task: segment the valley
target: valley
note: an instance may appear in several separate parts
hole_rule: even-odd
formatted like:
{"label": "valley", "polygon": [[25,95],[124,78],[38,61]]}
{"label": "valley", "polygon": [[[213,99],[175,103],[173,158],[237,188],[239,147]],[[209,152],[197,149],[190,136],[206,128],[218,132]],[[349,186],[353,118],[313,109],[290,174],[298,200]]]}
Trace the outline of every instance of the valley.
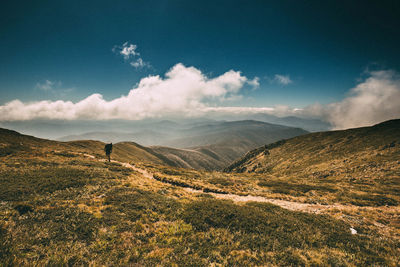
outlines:
{"label": "valley", "polygon": [[63,141],[84,140],[97,140],[105,142],[114,142],[125,143],[133,141],[147,146],[147,151],[159,157],[169,165],[177,167],[208,170],[221,170],[234,160],[241,156],[248,151],[262,145],[271,143],[280,140],[308,133],[307,131],[297,128],[251,120],[235,121],[208,121],[179,123],[171,121],[164,121],[142,125],[136,125],[144,128],[132,133],[104,132],[93,132],[80,135],[69,135],[58,139]]}

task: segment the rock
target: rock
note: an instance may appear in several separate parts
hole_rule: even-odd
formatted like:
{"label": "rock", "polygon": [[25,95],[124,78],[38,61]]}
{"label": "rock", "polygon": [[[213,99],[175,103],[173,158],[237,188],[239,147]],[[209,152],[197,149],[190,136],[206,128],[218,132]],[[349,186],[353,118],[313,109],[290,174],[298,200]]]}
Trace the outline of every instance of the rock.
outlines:
{"label": "rock", "polygon": [[353,229],[355,228],[350,227],[351,234],[353,235],[357,234],[357,230]]}

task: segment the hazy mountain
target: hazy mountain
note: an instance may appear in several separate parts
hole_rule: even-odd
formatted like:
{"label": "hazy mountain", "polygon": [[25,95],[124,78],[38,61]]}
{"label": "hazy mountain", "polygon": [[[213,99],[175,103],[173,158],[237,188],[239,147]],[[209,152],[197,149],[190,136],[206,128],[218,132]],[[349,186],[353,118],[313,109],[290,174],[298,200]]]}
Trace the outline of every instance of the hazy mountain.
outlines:
{"label": "hazy mountain", "polygon": [[164,125],[166,128],[160,129],[164,133],[156,132],[153,130],[145,130],[134,133],[102,132],[95,132],[71,136],[67,136],[61,139],[62,141],[91,139],[107,142],[132,141],[145,145],[157,145],[150,148],[168,159],[170,165],[189,168],[212,170],[221,169],[228,164],[248,151],[262,145],[299,135],[308,133],[301,129],[249,120],[232,122],[218,121],[197,122],[189,124],[174,124],[168,121],[157,123],[158,126]]}
{"label": "hazy mountain", "polygon": [[302,118],[294,116],[280,117],[268,114],[262,113],[258,113],[254,114],[249,114],[237,115],[239,114],[231,115],[227,114],[221,115],[215,115],[214,118],[221,120],[233,121],[242,120],[255,120],[269,123],[278,124],[286,126],[295,127],[301,128],[311,132],[326,131],[331,129],[332,125],[326,122],[319,119],[306,118]]}
{"label": "hazy mountain", "polygon": [[[79,135],[72,135],[62,138],[62,141],[85,140],[94,140],[117,143],[116,147],[124,150],[129,154],[127,149],[123,148],[121,141],[125,144],[135,144],[134,146],[130,145],[130,149],[146,149],[146,152],[152,154],[161,163],[172,166],[188,168],[211,170],[220,170],[234,160],[241,156],[248,151],[262,145],[268,144],[279,140],[296,136],[308,133],[301,129],[255,121],[247,120],[245,121],[226,122],[224,121],[200,121],[184,124],[180,124],[169,121],[164,121],[143,125],[143,130],[131,133],[117,132],[92,132]],[[154,145],[146,148],[137,144]],[[158,129],[158,132],[147,128]],[[100,155],[103,151],[97,151]],[[100,141],[97,145],[101,147]]]}
{"label": "hazy mountain", "polygon": [[115,132],[90,132],[78,135],[70,135],[62,137],[57,140],[62,141],[85,140],[98,140],[109,143],[110,142],[114,143],[128,141],[128,142],[133,140],[138,143],[145,145],[153,145],[158,144],[160,140],[167,139],[170,134],[164,133],[156,132],[152,130],[143,130],[136,132],[131,133]]}
{"label": "hazy mountain", "polygon": [[326,131],[331,129],[332,125],[328,123],[318,119],[306,119],[293,116],[289,116],[287,117],[277,118],[273,120],[264,120],[268,122],[280,124],[293,127],[297,127],[302,128],[308,131],[313,132]]}
{"label": "hazy mountain", "polygon": [[[140,139],[140,132],[145,131],[153,131],[153,132],[167,135],[169,133],[175,135],[175,139],[180,129],[186,129],[216,122],[227,121],[254,120],[304,129],[311,132],[318,131],[325,131],[330,129],[331,125],[325,122],[315,119],[309,119],[294,117],[285,117],[281,118],[276,116],[260,113],[259,114],[241,115],[216,115],[205,117],[184,119],[182,118],[174,118],[169,120],[149,119],[136,121],[120,120],[93,121],[75,120],[71,121],[67,120],[42,120],[20,121],[4,121],[0,122],[0,127],[17,131],[21,133],[36,136],[42,138],[57,140],[72,140],[75,138],[81,139],[79,135],[102,132],[124,134],[139,133],[138,140],[126,140],[125,136],[116,140],[120,141],[135,141],[144,145],[167,145],[160,143],[153,143],[152,138],[145,139]],[[105,139],[112,139],[111,135]],[[157,134],[153,139],[158,139]],[[100,140],[107,141],[102,139],[97,139]]]}
{"label": "hazy mountain", "polygon": [[220,122],[216,122],[204,124],[181,131],[181,137],[167,141],[165,145],[173,147],[178,147],[182,148],[204,146],[218,144],[223,144],[228,145],[232,142],[243,142],[250,145],[255,144],[267,144],[278,140],[295,136],[307,133],[304,129],[295,128],[250,120],[244,120],[246,121]]}
{"label": "hazy mountain", "polygon": [[[90,121],[76,120],[72,121],[62,120],[41,120],[0,122],[0,127],[17,131],[24,134],[36,136],[41,138],[52,139],[57,139],[59,140],[66,136],[77,136],[88,133],[99,132],[127,134],[154,130],[158,133],[171,132],[184,126],[177,122],[166,120],[156,120],[149,119],[145,120],[137,121],[117,120],[97,121]],[[128,141],[123,139],[118,141]],[[82,140],[82,138],[78,138],[77,140]]]}
{"label": "hazy mountain", "polygon": [[82,140],[89,139],[110,142],[132,141],[145,145],[156,145],[173,147],[178,148],[185,148],[231,142],[233,140],[249,140],[253,143],[262,144],[268,143],[285,138],[307,133],[307,132],[301,129],[279,125],[250,120],[243,121],[210,121],[180,124],[168,121],[164,121],[145,125],[138,131],[128,133],[128,132],[111,131],[91,132],[75,135],[70,135],[59,138],[58,140],[63,141]]}

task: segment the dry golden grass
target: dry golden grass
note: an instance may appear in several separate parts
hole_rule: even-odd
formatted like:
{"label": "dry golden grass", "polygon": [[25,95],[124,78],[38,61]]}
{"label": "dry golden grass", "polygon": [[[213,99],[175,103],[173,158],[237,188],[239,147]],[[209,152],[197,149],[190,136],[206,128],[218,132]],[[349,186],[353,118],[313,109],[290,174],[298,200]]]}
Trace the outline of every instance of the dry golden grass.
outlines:
{"label": "dry golden grass", "polygon": [[[69,265],[73,266],[90,265],[190,266],[231,265],[249,266],[260,265],[374,265],[395,266],[399,264],[399,242],[395,234],[398,224],[395,218],[398,214],[397,206],[355,206],[342,202],[346,209],[324,209],[325,215],[291,211],[268,203],[235,202],[217,199],[211,194],[189,192],[184,188],[155,180],[119,163],[100,161],[103,144],[96,143],[80,144],[79,149],[71,150],[76,144],[48,143],[46,147],[37,140],[31,141],[21,139],[25,145],[16,147],[0,160],[0,260],[2,265]],[[227,174],[215,172],[201,172],[162,166],[148,160],[141,160],[136,156],[130,160],[126,153],[124,162],[133,162],[137,167],[167,178],[208,189],[235,192],[242,195],[251,194],[275,198],[284,198],[301,202],[313,202],[314,195],[308,196],[300,185],[295,188],[295,194],[272,192],[285,187],[277,177],[274,186],[258,185],[267,178],[261,174]],[[311,183],[317,196],[325,190],[325,184]],[[328,192],[328,200],[337,198],[336,191]],[[358,230],[357,236],[350,233],[350,226]],[[386,227],[375,226],[376,221]]]}

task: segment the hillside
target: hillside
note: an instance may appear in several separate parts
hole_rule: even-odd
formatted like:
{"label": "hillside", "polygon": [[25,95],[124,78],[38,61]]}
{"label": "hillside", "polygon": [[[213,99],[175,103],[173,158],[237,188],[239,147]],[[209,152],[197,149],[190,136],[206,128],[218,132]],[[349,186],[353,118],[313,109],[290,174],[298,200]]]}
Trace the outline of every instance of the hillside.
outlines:
{"label": "hillside", "polygon": [[[61,149],[66,156],[70,155],[72,157],[77,153],[86,153],[100,158],[104,157],[104,143],[99,141],[85,140],[66,142],[61,142],[37,138],[32,136],[23,135],[17,132],[0,128],[0,153],[2,156],[15,155],[23,155],[29,153],[34,153],[37,151],[43,151],[58,154]],[[145,162],[159,164],[167,164],[157,155],[149,149],[132,142],[124,142],[122,143],[114,144],[112,158],[120,161]]]}
{"label": "hillside", "polygon": [[[362,206],[347,205],[345,200],[339,200],[342,205],[315,205],[300,201],[317,200],[320,192],[325,192],[326,187],[314,187],[315,194],[304,200],[303,187],[295,187],[297,194],[287,195],[264,189],[265,177],[258,174],[231,174],[175,168],[158,163],[160,159],[149,150],[134,143],[115,144],[113,157],[119,161],[105,162],[102,149],[105,144],[97,141],[57,142],[21,135],[12,131],[0,129],[0,266],[11,266],[127,266],[131,265],[144,266],[239,266],[272,265],[280,266],[301,265],[353,265],[364,266],[371,265],[398,266],[399,228],[395,218],[399,215],[398,205],[393,202],[386,207],[375,201]],[[342,196],[350,197],[344,190]],[[395,180],[389,185],[395,188]]]}
{"label": "hillside", "polygon": [[155,146],[150,148],[152,152],[159,156],[163,158],[165,163],[166,163],[170,166],[184,168],[202,170],[222,170],[225,165],[226,167],[226,161],[215,155],[205,149],[201,149],[198,151],[194,149],[179,149],[167,147]]}
{"label": "hillside", "polygon": [[164,144],[167,146],[181,148],[197,147],[218,144],[228,145],[232,141],[237,141],[239,140],[248,146],[252,145],[269,143],[286,138],[288,138],[307,133],[307,131],[297,128],[251,120],[246,120],[242,121],[233,121],[227,122],[223,121],[219,122],[207,123],[187,129],[181,131],[181,137],[170,140]]}
{"label": "hillside", "polygon": [[[400,201],[400,120],[392,120],[374,126],[338,131],[314,133],[277,142],[251,151],[225,169],[226,172],[248,174],[260,177],[256,187],[272,192],[291,196],[295,195],[300,196],[306,201],[315,201],[319,203],[349,203],[362,206],[377,205],[398,205]],[[400,225],[399,220],[395,223]]]}
{"label": "hillside", "polygon": [[373,176],[383,168],[393,170],[394,175],[399,168],[398,164],[400,149],[400,120],[392,120],[370,127],[359,128],[340,131],[336,131],[313,133],[277,142],[254,150],[249,152],[243,157],[226,168],[225,171],[230,172],[247,172],[266,173],[276,175],[288,175],[295,174],[300,177],[319,176],[325,178],[331,176],[337,177],[349,175],[360,169],[365,173],[364,176]]}
{"label": "hillside", "polygon": [[164,147],[150,147],[156,152],[170,159],[174,164],[173,166],[196,169],[213,170],[221,170],[234,160],[243,155],[248,151],[261,145],[268,144],[275,141],[307,133],[307,132],[301,129],[248,120],[250,121],[216,122],[196,126],[181,132],[184,137],[177,139],[168,141],[169,146],[174,147],[178,147],[179,149]]}

